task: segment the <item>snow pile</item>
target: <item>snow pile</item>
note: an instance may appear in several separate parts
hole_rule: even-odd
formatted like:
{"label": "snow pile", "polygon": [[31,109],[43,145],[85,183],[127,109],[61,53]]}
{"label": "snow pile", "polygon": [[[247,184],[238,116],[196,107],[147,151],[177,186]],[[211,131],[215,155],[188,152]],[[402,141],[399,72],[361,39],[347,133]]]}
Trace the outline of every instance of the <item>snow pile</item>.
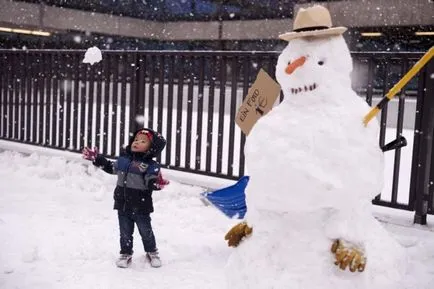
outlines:
{"label": "snow pile", "polygon": [[164,267],[157,269],[151,268],[145,259],[143,247],[138,232],[134,233],[134,254],[132,267],[126,270],[116,268],[115,263],[119,250],[119,231],[116,211],[112,210],[113,204],[113,191],[117,177],[106,174],[100,170],[79,162],[69,161],[62,157],[49,157],[37,154],[27,156],[13,152],[0,152],[0,162],[8,165],[0,166],[0,245],[2,249],[0,256],[0,288],[24,288],[28,289],[67,288],[186,288],[224,288],[223,268],[231,250],[226,245],[223,238],[224,234],[235,222],[226,218],[218,211],[210,207],[205,207],[199,198],[202,188],[179,184],[174,180],[163,190],[153,194],[155,211],[152,215],[154,230]]}
{"label": "snow pile", "polygon": [[100,49],[94,46],[86,50],[85,56],[83,60],[83,63],[89,63],[92,65],[101,61],[102,59],[102,54]]}
{"label": "snow pile", "polygon": [[[239,248],[229,250],[223,239],[225,232],[238,221],[227,219],[213,207],[205,207],[199,199],[201,188],[182,185],[171,179],[171,184],[162,191],[154,194],[155,211],[152,215],[155,232],[164,267],[153,270],[145,260],[139,234],[135,233],[133,265],[127,270],[116,268],[114,263],[119,251],[118,228],[116,212],[112,210],[112,192],[115,185],[115,178],[81,162],[71,161],[59,156],[49,157],[35,153],[28,156],[13,152],[0,152],[0,161],[5,165],[0,167],[0,245],[2,249],[0,256],[0,288],[47,289],[83,288],[140,289],[147,287],[155,289],[170,288],[188,289],[195,288],[219,289],[227,288],[223,270],[231,252],[237,253]],[[434,281],[434,227],[411,227],[411,213],[375,207],[388,222],[399,221],[399,225],[385,224],[389,232],[396,236],[409,253],[408,263],[411,270],[405,283],[396,289],[431,289]],[[269,253],[267,249],[281,250],[292,246],[289,235],[280,235],[280,244],[267,243],[262,247],[256,247],[251,262],[256,263],[256,259]],[[297,262],[297,268],[303,264],[302,252],[292,249],[287,258]],[[281,228],[292,228],[295,235],[305,223],[293,220]],[[284,270],[283,264],[276,263],[273,267],[265,268],[261,274],[268,275],[277,270]],[[303,273],[311,278],[318,278],[309,269]],[[234,274],[238,274],[248,264],[240,264]],[[278,258],[277,254],[269,254],[269,258],[274,261]],[[291,288],[282,278],[282,287]],[[327,279],[320,279],[326,285]]]}

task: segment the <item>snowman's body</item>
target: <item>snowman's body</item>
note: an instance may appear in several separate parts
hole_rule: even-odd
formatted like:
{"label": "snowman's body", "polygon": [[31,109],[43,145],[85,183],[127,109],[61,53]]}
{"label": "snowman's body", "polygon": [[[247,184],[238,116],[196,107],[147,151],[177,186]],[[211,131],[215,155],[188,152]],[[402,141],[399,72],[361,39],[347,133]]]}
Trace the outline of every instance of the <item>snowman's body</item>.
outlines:
{"label": "snowman's body", "polygon": [[[248,211],[246,219],[253,228],[253,234],[241,243],[234,251],[227,265],[229,288],[245,288],[336,289],[353,288],[380,289],[399,288],[393,280],[398,281],[403,269],[400,265],[403,257],[401,248],[371,215],[370,204],[372,197],[381,192],[383,175],[383,156],[378,143],[378,125],[373,121],[366,128],[361,121],[370,108],[351,88],[349,75],[352,68],[350,54],[342,36],[324,38],[293,40],[280,56],[276,69],[276,76],[285,95],[285,100],[257,123],[248,137],[246,145],[246,164],[251,179],[246,192]],[[329,251],[334,239],[342,239],[362,248],[367,258],[366,269],[363,273],[342,271],[333,264],[335,256]],[[303,56],[307,60],[291,74],[284,72],[289,62]]]}

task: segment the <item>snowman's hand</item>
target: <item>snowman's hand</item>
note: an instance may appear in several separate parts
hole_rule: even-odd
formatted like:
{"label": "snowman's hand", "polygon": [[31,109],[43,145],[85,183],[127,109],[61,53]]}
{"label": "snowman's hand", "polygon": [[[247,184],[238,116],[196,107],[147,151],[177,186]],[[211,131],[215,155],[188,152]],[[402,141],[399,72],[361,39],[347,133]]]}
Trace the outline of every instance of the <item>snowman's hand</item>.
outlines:
{"label": "snowman's hand", "polygon": [[252,227],[249,227],[246,222],[241,222],[233,227],[226,233],[225,238],[228,242],[228,246],[233,247],[237,247],[241,241],[244,237],[250,235],[252,232]]}
{"label": "snowman's hand", "polygon": [[358,272],[363,272],[365,268],[366,264],[366,258],[364,254],[363,250],[341,240],[338,239],[333,242],[331,249],[332,253],[334,253],[336,259],[335,263],[340,269],[345,270],[347,266],[351,272],[360,271]]}

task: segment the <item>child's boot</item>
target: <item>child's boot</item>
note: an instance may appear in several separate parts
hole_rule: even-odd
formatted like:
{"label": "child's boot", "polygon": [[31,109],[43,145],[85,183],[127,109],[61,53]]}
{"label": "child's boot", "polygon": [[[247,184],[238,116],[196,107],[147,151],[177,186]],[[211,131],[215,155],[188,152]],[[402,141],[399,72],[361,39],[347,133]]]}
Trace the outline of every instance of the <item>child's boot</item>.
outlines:
{"label": "child's boot", "polygon": [[150,261],[151,267],[156,268],[161,267],[162,264],[159,256],[158,251],[154,251],[156,252],[147,252],[146,257],[147,255],[148,260]]}
{"label": "child's boot", "polygon": [[127,268],[131,263],[132,259],[132,255],[128,254],[121,254],[117,261],[116,262],[116,266],[120,268]]}

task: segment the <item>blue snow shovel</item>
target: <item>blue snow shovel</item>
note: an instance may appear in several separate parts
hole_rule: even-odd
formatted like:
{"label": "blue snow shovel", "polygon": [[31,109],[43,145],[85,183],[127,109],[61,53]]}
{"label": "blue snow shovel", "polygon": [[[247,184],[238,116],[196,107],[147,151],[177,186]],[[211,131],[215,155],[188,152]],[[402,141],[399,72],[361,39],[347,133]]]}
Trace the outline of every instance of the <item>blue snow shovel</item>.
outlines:
{"label": "blue snow shovel", "polygon": [[227,217],[232,218],[242,219],[246,213],[247,210],[245,198],[245,189],[247,185],[249,180],[249,176],[242,176],[237,183],[228,187],[214,191],[202,193],[202,197],[227,216]]}

